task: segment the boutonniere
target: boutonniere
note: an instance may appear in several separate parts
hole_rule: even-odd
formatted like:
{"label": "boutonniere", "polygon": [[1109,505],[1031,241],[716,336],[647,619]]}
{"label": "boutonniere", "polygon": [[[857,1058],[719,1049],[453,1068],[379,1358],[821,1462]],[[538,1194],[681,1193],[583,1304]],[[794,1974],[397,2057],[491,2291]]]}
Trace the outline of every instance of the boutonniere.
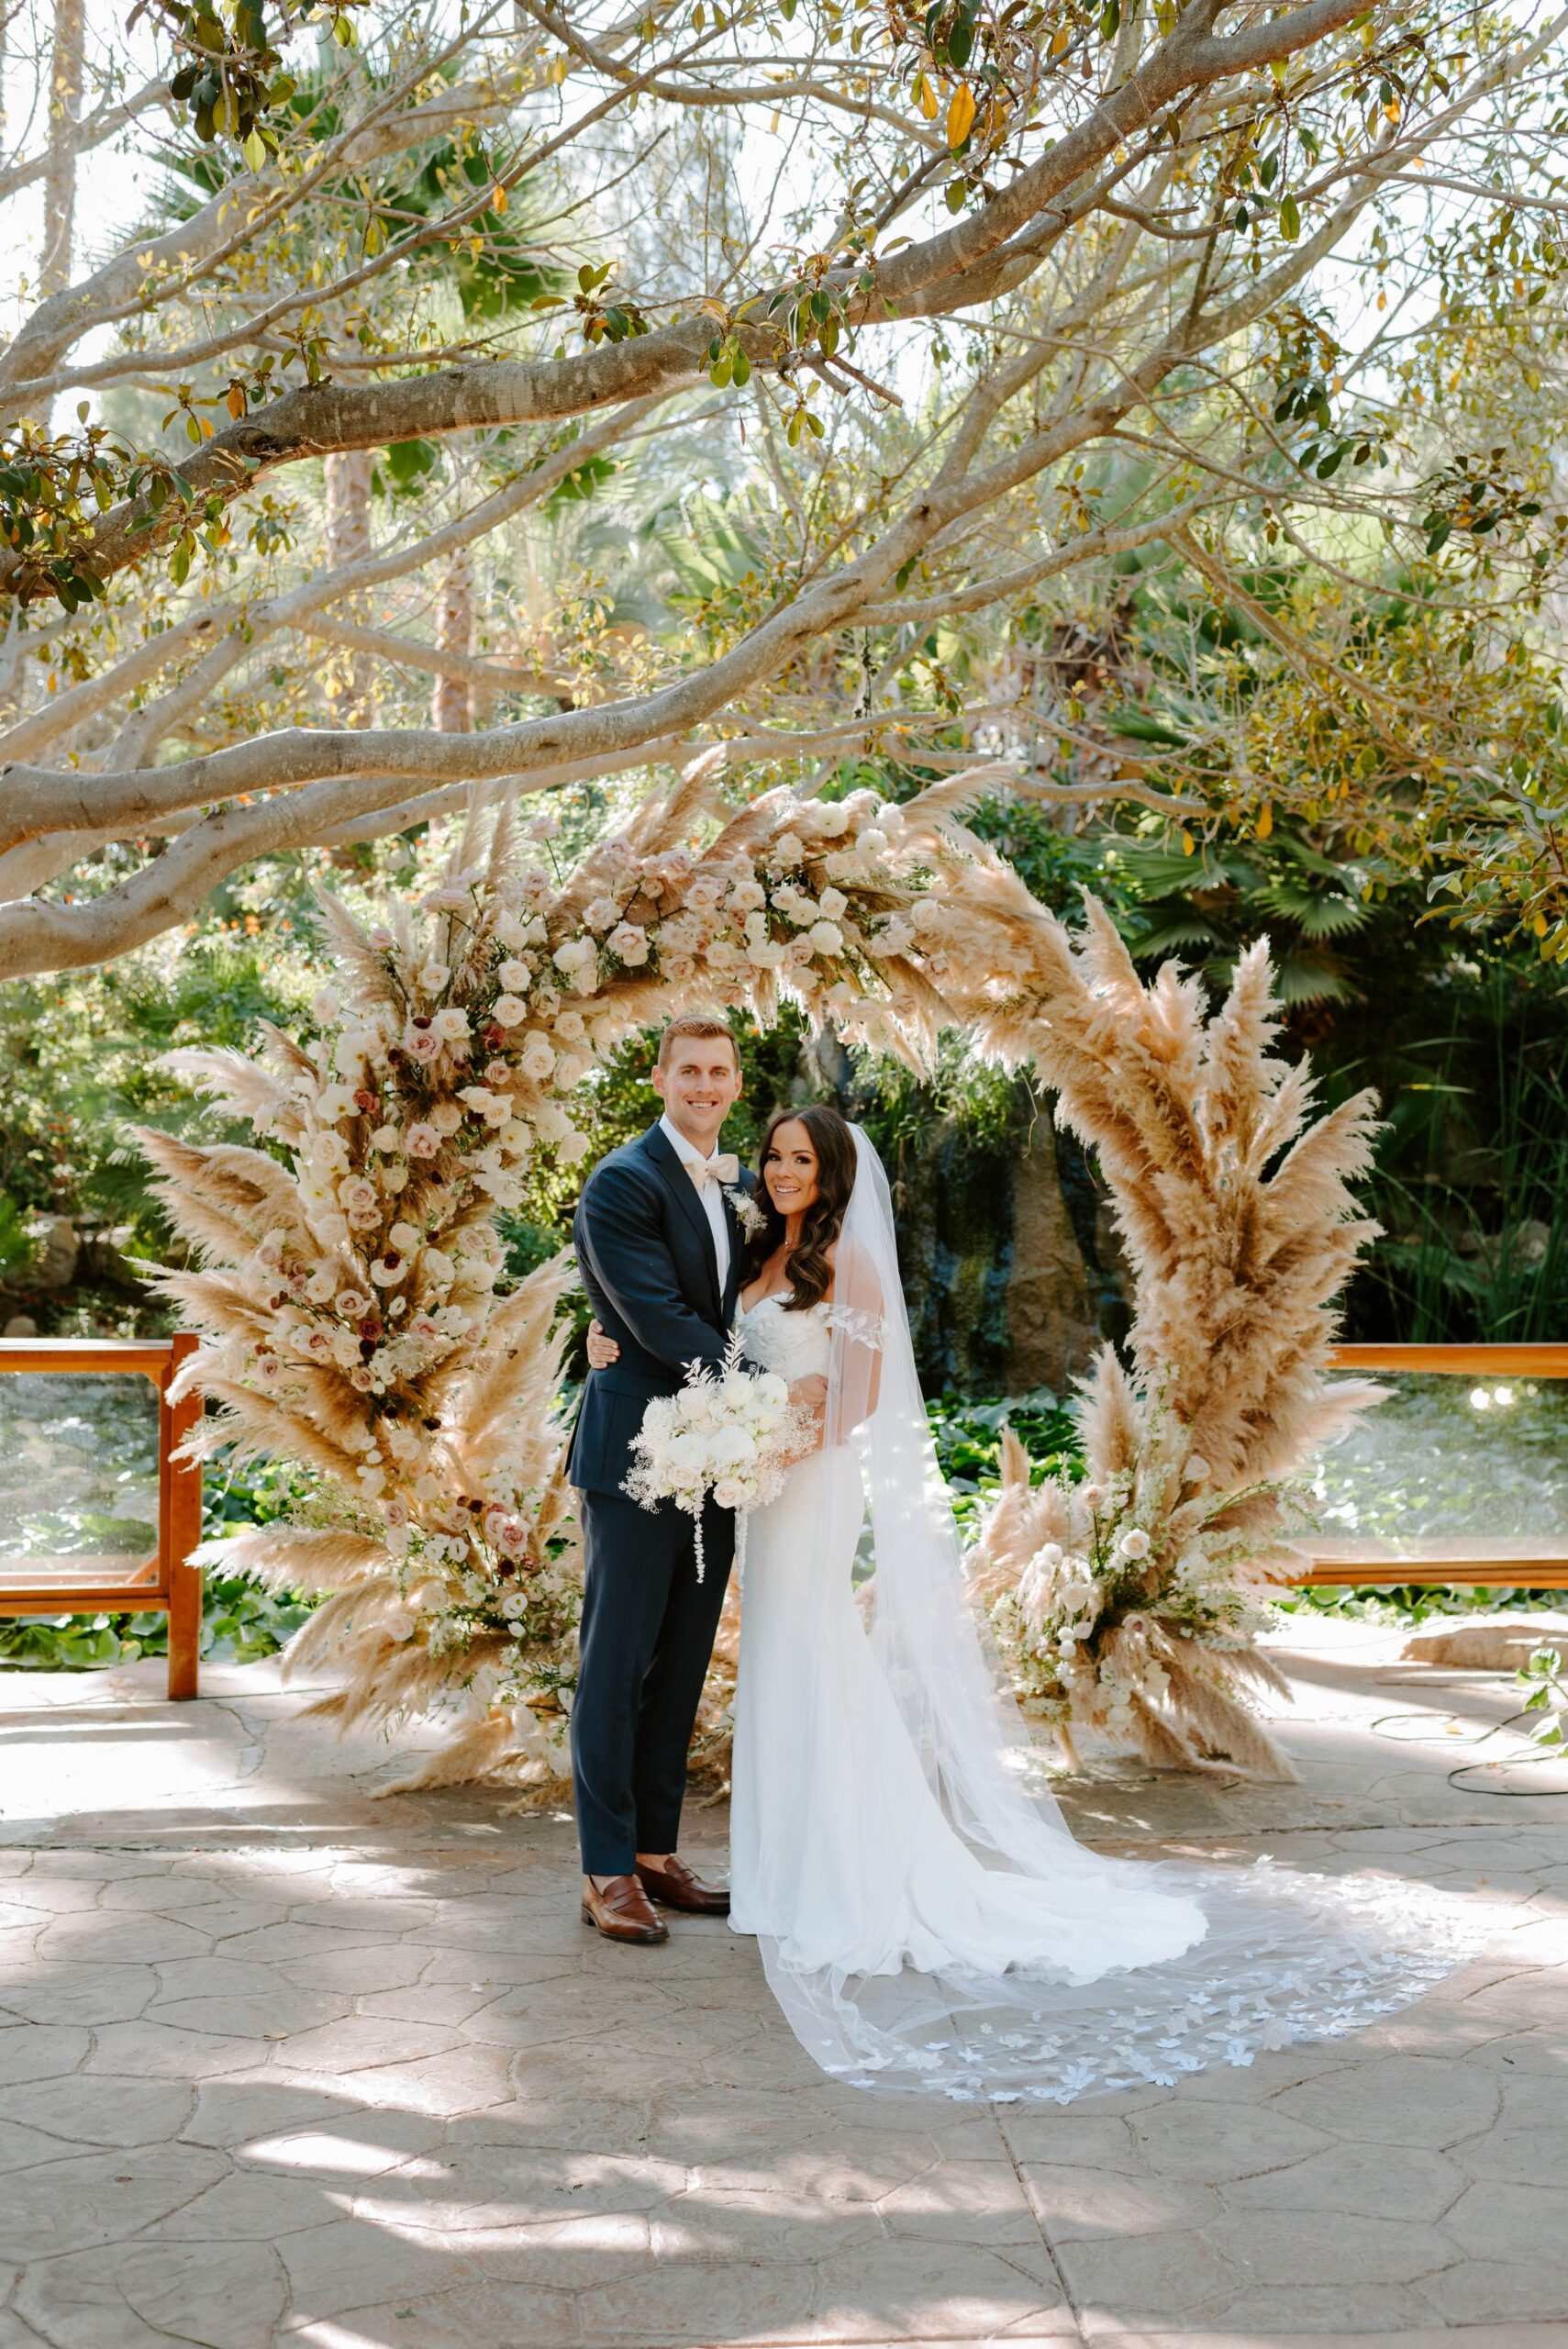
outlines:
{"label": "boutonniere", "polygon": [[766,1229],[766,1218],[751,1195],[738,1184],[723,1186],[723,1195],[729,1204],[747,1240],[758,1236]]}

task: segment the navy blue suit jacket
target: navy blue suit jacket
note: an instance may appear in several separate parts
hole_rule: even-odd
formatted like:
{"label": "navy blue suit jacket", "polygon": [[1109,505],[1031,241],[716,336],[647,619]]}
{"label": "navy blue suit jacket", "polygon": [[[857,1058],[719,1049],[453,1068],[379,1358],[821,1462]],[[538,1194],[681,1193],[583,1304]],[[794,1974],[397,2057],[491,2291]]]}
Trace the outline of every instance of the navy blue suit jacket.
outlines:
{"label": "navy blue suit jacket", "polygon": [[[696,1360],[717,1364],[725,1353],[738,1296],[743,1232],[728,1201],[724,1202],[731,1242],[728,1277],[720,1285],[710,1225],[696,1186],[659,1125],[602,1160],[584,1186],[574,1218],[573,1236],[580,1272],[592,1306],[605,1331],[620,1344],[620,1359],[610,1369],[588,1372],[567,1464],[568,1479],[580,1492],[619,1494],[633,1462],[632,1445],[651,1397],[677,1393],[688,1364]],[[750,1191],[754,1179],[743,1170],[740,1184]]]}

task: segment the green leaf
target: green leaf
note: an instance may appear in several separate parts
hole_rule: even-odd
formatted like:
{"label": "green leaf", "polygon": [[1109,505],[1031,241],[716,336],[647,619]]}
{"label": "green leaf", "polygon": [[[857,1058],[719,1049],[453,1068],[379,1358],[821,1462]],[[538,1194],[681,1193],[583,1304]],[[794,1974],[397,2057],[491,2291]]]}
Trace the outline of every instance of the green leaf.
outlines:
{"label": "green leaf", "polygon": [[1281,234],[1288,241],[1296,241],[1299,236],[1300,227],[1299,208],[1294,195],[1287,195],[1281,203],[1278,217]]}

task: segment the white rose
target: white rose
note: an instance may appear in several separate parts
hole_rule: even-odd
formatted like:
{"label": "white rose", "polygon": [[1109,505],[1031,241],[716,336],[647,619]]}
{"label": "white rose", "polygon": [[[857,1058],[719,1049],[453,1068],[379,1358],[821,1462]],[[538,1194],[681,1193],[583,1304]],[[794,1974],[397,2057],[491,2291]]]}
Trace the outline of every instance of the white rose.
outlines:
{"label": "white rose", "polygon": [[837,954],[842,951],[844,943],[842,932],[835,923],[829,920],[820,920],[813,924],[808,933],[810,943],[817,952],[826,955]]}
{"label": "white rose", "polygon": [[1149,1534],[1140,1528],[1133,1527],[1120,1535],[1119,1545],[1125,1556],[1135,1561],[1142,1560],[1150,1554],[1151,1545]]}
{"label": "white rose", "polygon": [[613,929],[620,918],[620,907],[613,897],[600,895],[584,907],[584,918],[590,928],[602,932]]}
{"label": "white rose", "polygon": [[495,1000],[492,1008],[491,1017],[496,1024],[504,1028],[515,1027],[526,1017],[527,1006],[520,997],[513,994],[501,994]]}
{"label": "white rose", "polygon": [[552,957],[553,964],[562,972],[571,973],[596,959],[596,947],[592,940],[578,938],[568,941],[556,950]]}
{"label": "white rose", "polygon": [[818,806],[814,811],[814,829],[827,838],[840,838],[850,828],[851,818],[849,809],[843,804],[829,804]]}
{"label": "white rose", "polygon": [[511,1117],[500,1130],[499,1140],[507,1150],[517,1156],[525,1156],[532,1150],[534,1137],[532,1128],[524,1120]]}
{"label": "white rose", "polygon": [[311,998],[311,1012],[318,1022],[325,1024],[337,1019],[342,1008],[341,999],[331,986],[323,986]]}
{"label": "white rose", "polygon": [[746,1489],[740,1481],[728,1477],[719,1479],[713,1487],[713,1498],[718,1507],[734,1509],[740,1507],[746,1497]]}
{"label": "white rose", "polygon": [[536,1034],[528,1039],[520,1055],[520,1065],[525,1075],[537,1082],[543,1082],[553,1074],[556,1063],[556,1054],[543,1037]]}
{"label": "white rose", "polygon": [[373,1146],[384,1154],[398,1150],[401,1141],[400,1130],[395,1125],[386,1123],[374,1130],[371,1138]]}
{"label": "white rose", "polygon": [[423,1260],[423,1267],[428,1280],[437,1285],[448,1283],[455,1276],[456,1266],[452,1258],[440,1249],[431,1247],[426,1250]]}
{"label": "white rose", "polygon": [[311,1275],[306,1286],[306,1295],[312,1303],[318,1305],[329,1304],[335,1295],[338,1275],[332,1267],[323,1267]]}
{"label": "white rose", "polygon": [[787,831],[779,836],[773,845],[773,856],[781,864],[790,864],[801,863],[805,853],[804,843],[797,834],[792,831]]}
{"label": "white rose", "polygon": [[419,967],[415,974],[416,984],[428,993],[439,993],[447,984],[450,977],[450,968],[433,958]]}
{"label": "white rose", "polygon": [[783,1409],[788,1401],[788,1384],[775,1373],[762,1372],[755,1381],[759,1395],[775,1411]]}
{"label": "white rose", "polygon": [[384,1629],[391,1639],[400,1643],[406,1642],[412,1638],[415,1628],[414,1619],[406,1607],[393,1603],[384,1609],[382,1620]]}
{"label": "white rose", "polygon": [[701,1477],[706,1467],[707,1447],[700,1435],[688,1431],[675,1435],[669,1443],[666,1453],[667,1465],[673,1475],[695,1481]]}
{"label": "white rose", "polygon": [[609,950],[628,967],[639,967],[649,960],[649,942],[645,931],[633,923],[623,922],[611,931],[606,942]]}
{"label": "white rose", "polygon": [[736,884],[730,894],[728,904],[731,910],[741,916],[765,906],[766,896],[763,888],[753,879],[746,879]]}
{"label": "white rose", "polygon": [[755,1439],[745,1428],[734,1424],[717,1429],[711,1442],[710,1455],[715,1463],[728,1468],[742,1468],[754,1460],[756,1452]]}
{"label": "white rose", "polygon": [[835,887],[828,887],[822,893],[819,901],[819,909],[822,916],[828,919],[837,919],[847,909],[848,900],[842,892]]}
{"label": "white rose", "polygon": [[558,1146],[558,1156],[562,1163],[571,1164],[577,1163],[586,1154],[591,1146],[589,1137],[578,1131],[573,1131],[564,1136]]}
{"label": "white rose", "polygon": [[782,965],[785,958],[786,949],[782,942],[758,939],[748,945],[747,960],[757,969],[773,969]]}
{"label": "white rose", "polygon": [[861,852],[871,856],[879,855],[887,850],[889,844],[887,833],[879,827],[873,826],[861,831],[857,844]]}
{"label": "white rose", "polygon": [[405,1220],[393,1223],[388,1235],[389,1243],[392,1248],[405,1253],[417,1247],[421,1235],[416,1227]]}
{"label": "white rose", "polygon": [[435,1013],[432,1024],[435,1032],[447,1041],[456,1041],[468,1035],[470,1029],[469,1016],[466,1010],[457,1007],[449,1007]]}

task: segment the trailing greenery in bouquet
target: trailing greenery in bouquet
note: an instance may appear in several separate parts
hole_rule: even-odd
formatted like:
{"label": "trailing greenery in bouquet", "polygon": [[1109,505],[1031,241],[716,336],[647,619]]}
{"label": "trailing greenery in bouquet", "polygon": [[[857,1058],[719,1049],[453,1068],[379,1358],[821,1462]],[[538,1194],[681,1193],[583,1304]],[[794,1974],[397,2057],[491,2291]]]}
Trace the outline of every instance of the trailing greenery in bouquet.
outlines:
{"label": "trailing greenery in bouquet", "polygon": [[[733,817],[694,775],[562,874],[549,870],[550,819],[522,831],[509,807],[470,825],[438,887],[365,927],[328,895],[320,900],[338,976],[315,997],[316,1032],[302,1042],[268,1030],[260,1056],[195,1052],[172,1056],[176,1071],[250,1119],[267,1148],[201,1147],[144,1131],[171,1219],[198,1263],[161,1278],[206,1336],[186,1376],[213,1404],[199,1447],[304,1463],[318,1479],[311,1513],[207,1545],[203,1563],[252,1573],[273,1586],[330,1594],[293,1644],[292,1662],[334,1664],[343,1681],[318,1707],[348,1724],[457,1704],[463,1716],[457,1742],[405,1785],[493,1771],[548,1777],[562,1770],[562,1707],[573,1681],[581,1568],[554,1411],[563,1340],[556,1311],[572,1274],[559,1258],[503,1295],[497,1214],[518,1204],[522,1168],[539,1152],[573,1164],[588,1148],[565,1105],[610,1048],[691,998],[771,1014],[782,985],[820,1018],[912,1055],[941,1004],[911,960],[911,907],[940,835],[865,791],[834,806],[776,793]],[[952,796],[947,785],[931,795],[936,822]]]}

